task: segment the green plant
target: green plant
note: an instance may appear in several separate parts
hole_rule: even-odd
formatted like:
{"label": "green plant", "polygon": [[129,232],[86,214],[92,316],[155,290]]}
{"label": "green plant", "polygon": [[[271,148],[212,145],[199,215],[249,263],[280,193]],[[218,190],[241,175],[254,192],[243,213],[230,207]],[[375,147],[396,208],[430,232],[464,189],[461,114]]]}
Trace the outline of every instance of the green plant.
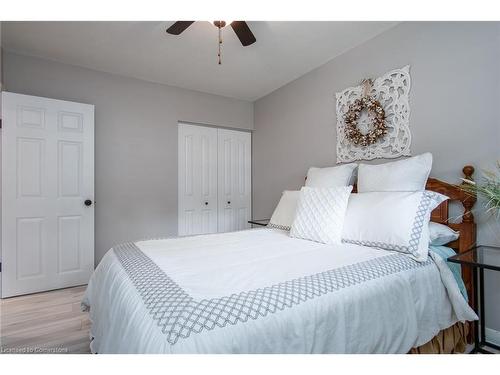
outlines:
{"label": "green plant", "polygon": [[497,170],[493,171],[483,170],[484,177],[480,183],[466,179],[462,179],[464,183],[460,186],[464,191],[477,194],[485,199],[484,205],[486,209],[486,212],[494,214],[498,218],[500,218],[500,161],[497,161]]}

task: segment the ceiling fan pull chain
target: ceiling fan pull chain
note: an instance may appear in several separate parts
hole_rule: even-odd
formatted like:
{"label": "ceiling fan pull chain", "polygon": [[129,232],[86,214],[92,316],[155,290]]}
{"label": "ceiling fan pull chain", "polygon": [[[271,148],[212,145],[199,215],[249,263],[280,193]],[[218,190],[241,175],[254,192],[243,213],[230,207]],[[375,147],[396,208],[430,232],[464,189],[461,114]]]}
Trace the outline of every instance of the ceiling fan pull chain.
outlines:
{"label": "ceiling fan pull chain", "polygon": [[221,51],[222,39],[221,28],[222,27],[218,26],[218,64],[221,65]]}

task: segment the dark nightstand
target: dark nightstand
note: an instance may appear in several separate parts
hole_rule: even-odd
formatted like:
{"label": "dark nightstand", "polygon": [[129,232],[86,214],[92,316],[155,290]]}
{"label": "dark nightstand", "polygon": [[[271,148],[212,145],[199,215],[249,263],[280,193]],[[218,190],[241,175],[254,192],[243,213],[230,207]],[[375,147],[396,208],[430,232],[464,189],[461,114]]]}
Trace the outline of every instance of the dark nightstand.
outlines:
{"label": "dark nightstand", "polygon": [[249,220],[248,223],[253,225],[254,226],[267,226],[270,220],[271,219],[263,219],[259,220]]}
{"label": "dark nightstand", "polygon": [[[474,293],[474,298],[476,302],[475,310],[479,317],[479,321],[474,321],[474,336],[475,340],[474,353],[491,353],[483,347],[488,347],[500,350],[500,346],[486,341],[485,332],[485,310],[484,306],[485,302],[484,291],[484,269],[496,271],[500,271],[500,248],[498,247],[480,245],[472,248],[464,253],[455,255],[449,258],[448,261],[472,267],[473,271]],[[478,269],[479,271],[479,279],[478,276]]]}

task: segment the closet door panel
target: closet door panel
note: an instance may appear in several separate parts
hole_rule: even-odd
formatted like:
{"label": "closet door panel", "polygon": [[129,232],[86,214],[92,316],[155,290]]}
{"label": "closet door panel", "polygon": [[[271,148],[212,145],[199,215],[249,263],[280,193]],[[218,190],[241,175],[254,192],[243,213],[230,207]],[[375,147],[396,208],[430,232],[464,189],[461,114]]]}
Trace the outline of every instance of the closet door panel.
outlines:
{"label": "closet door panel", "polygon": [[217,232],[217,129],[186,124],[179,124],[178,143],[179,147],[178,202],[178,214],[179,218],[178,229],[179,235],[191,235]]}
{"label": "closet door panel", "polygon": [[249,227],[248,221],[250,220],[251,216],[250,210],[251,206],[251,152],[250,133],[241,133],[237,135],[235,142],[235,161],[234,196],[235,207],[237,207],[237,211],[235,217],[235,222],[236,230],[241,230]]}
{"label": "closet door panel", "polygon": [[231,231],[234,225],[233,212],[233,208],[231,204],[233,189],[232,177],[233,175],[233,169],[231,163],[233,156],[233,139],[228,131],[220,129],[218,131],[218,141],[219,145],[218,154],[218,208],[219,212],[218,231],[223,232]]}
{"label": "closet door panel", "polygon": [[200,229],[199,233],[217,233],[217,219],[218,215],[217,208],[217,135],[217,128],[199,127],[201,129],[200,134],[200,161],[201,167],[199,173],[200,199]]}
{"label": "closet door panel", "polygon": [[219,232],[223,232],[239,230],[249,228],[248,221],[251,217],[251,133],[245,132],[219,129],[219,196]]}

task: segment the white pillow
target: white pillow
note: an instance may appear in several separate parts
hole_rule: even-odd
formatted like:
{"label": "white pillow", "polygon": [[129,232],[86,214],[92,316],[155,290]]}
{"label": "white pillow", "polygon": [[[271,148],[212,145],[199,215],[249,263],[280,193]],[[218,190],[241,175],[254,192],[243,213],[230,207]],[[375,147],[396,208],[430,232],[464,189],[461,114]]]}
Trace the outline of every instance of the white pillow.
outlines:
{"label": "white pillow", "polygon": [[285,230],[289,231],[295,216],[298,198],[299,198],[300,191],[283,191],[281,198],[273,213],[268,226],[273,228]]}
{"label": "white pillow", "polygon": [[319,188],[303,187],[300,192],[295,218],[292,224],[290,232],[291,237],[299,238],[329,244],[333,244],[340,243],[345,214],[352,186],[328,188]]}
{"label": "white pillow", "polygon": [[456,231],[445,225],[439,223],[431,222],[429,224],[429,241],[430,245],[441,246],[453,241],[459,238],[459,232]]}
{"label": "white pillow", "polygon": [[364,192],[385,191],[420,191],[424,190],[432,167],[432,153],[424,153],[424,154],[398,161],[377,165],[360,164],[358,171],[357,191],[360,193]]}
{"label": "white pillow", "polygon": [[307,175],[305,186],[319,188],[325,188],[347,186],[352,183],[353,172],[357,167],[356,163],[347,164],[333,167],[319,168],[313,167],[309,168]]}
{"label": "white pillow", "polygon": [[419,192],[374,192],[351,194],[347,210],[342,237],[343,242],[351,243],[401,252],[409,254],[418,261],[425,261],[427,258],[429,242],[429,223],[432,210],[448,198],[441,194],[429,191]]}

